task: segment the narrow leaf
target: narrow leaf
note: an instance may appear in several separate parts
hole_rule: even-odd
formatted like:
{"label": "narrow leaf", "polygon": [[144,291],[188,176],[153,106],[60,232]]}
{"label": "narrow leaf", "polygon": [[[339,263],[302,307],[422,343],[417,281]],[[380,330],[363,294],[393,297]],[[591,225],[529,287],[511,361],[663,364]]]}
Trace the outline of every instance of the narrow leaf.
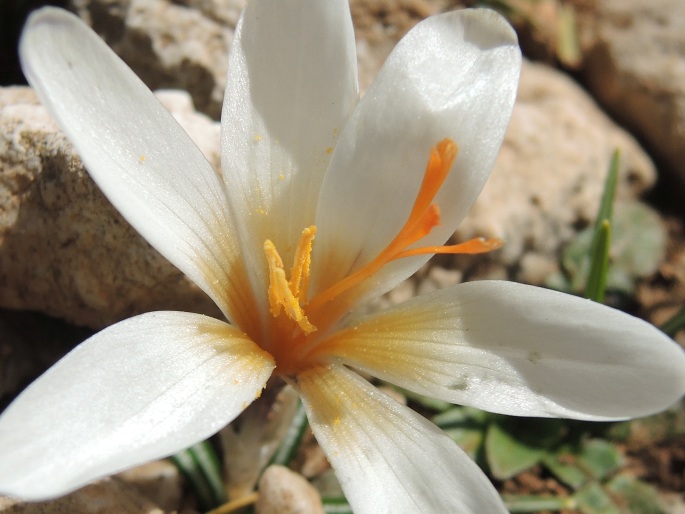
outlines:
{"label": "narrow leaf", "polygon": [[222,504],[226,499],[225,490],[224,492],[220,463],[215,451],[211,444],[207,441],[203,441],[190,448],[189,451],[198,466],[206,478],[216,504]]}
{"label": "narrow leaf", "polygon": [[302,402],[299,403],[291,424],[286,433],[279,447],[274,454],[269,463],[269,465],[275,464],[287,466],[296,454],[308,425],[306,413]]}
{"label": "narrow leaf", "polygon": [[613,205],[616,193],[618,182],[618,174],[620,159],[620,152],[617,148],[613,153],[608,172],[605,182],[603,195],[597,217],[595,223],[595,227],[598,228],[604,220],[611,221],[612,217]]}
{"label": "narrow leaf", "polygon": [[576,508],[575,500],[567,497],[547,497],[523,495],[504,494],[502,498],[507,508],[511,513],[526,512],[551,511],[556,511]]}
{"label": "narrow leaf", "polygon": [[219,504],[214,496],[213,490],[202,470],[193,456],[190,450],[187,449],[170,457],[171,462],[178,468],[186,479],[190,488],[196,497],[202,510],[208,510],[215,507]]}
{"label": "narrow leaf", "polygon": [[595,224],[595,231],[592,244],[590,248],[590,270],[585,292],[585,297],[601,303],[604,299],[608,270],[611,228],[611,222],[613,207],[618,181],[618,170],[620,154],[617,149],[612,157],[605,183],[604,191]]}
{"label": "narrow leaf", "polygon": [[573,5],[564,3],[560,7],[559,12],[557,44],[557,55],[560,61],[565,65],[572,68],[576,68],[580,66],[582,58],[582,54],[579,41],[575,9]]}
{"label": "narrow leaf", "polygon": [[590,271],[585,291],[585,297],[602,304],[604,301],[609,265],[609,253],[611,237],[611,226],[609,220],[604,220],[596,232],[592,247],[590,258]]}
{"label": "narrow leaf", "polygon": [[685,307],[682,307],[678,312],[661,326],[661,330],[670,336],[675,336],[677,332],[685,328]]}
{"label": "narrow leaf", "polygon": [[344,497],[339,497],[335,498],[322,498],[322,503],[323,509],[326,514],[353,514],[352,508]]}

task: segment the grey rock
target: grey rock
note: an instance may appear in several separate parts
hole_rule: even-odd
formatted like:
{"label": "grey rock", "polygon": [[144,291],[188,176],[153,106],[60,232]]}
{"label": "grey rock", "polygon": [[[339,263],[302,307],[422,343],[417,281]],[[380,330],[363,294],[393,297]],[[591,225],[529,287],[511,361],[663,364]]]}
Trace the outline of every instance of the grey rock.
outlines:
{"label": "grey rock", "polygon": [[173,2],[169,0],[71,0],[71,6],[107,43],[151,89],[170,88],[186,90],[190,93],[198,110],[207,114],[215,119],[219,119],[226,80],[228,52],[232,39],[233,30],[245,0],[186,0],[182,2]]}
{"label": "grey rock", "polygon": [[25,503],[6,497],[0,497],[0,513],[5,514],[109,514],[115,512],[119,514],[163,514],[162,509],[155,505],[133,487],[115,478],[111,478],[89,485],[70,494],[55,500],[40,502]]}
{"label": "grey rock", "polygon": [[158,460],[141,465],[118,474],[117,478],[133,487],[165,512],[180,512],[182,509],[185,481],[178,468],[168,460]]}
{"label": "grey rock", "polygon": [[319,493],[304,477],[283,466],[272,465],[265,470],[260,479],[258,488],[259,496],[254,510],[258,514],[324,514]]}
{"label": "grey rock", "polygon": [[681,192],[685,192],[685,73],[685,3],[681,0],[656,0],[649,2],[638,0],[596,0],[586,3],[587,11],[581,9],[580,24],[584,54],[583,78],[591,92],[608,111],[642,140],[679,187]]}

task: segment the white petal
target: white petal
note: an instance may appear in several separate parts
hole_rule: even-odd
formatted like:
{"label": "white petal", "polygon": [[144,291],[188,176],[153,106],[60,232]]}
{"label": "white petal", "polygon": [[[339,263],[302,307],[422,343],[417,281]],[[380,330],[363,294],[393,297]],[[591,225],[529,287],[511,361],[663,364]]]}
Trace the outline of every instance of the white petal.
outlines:
{"label": "white petal", "polygon": [[235,311],[250,301],[240,297],[247,288],[239,282],[244,273],[235,273],[238,263],[238,245],[226,200],[223,182],[189,137],[131,70],[79,19],[63,10],[46,8],[34,13],[29,19],[21,39],[20,52],[23,70],[40,98],[75,146],[94,180],[113,204],[143,237],[214,299],[225,314],[240,317]]}
{"label": "white petal", "polygon": [[453,288],[418,297],[398,306],[368,317],[338,337],[328,351],[340,356],[344,362],[401,386],[426,395],[495,412],[514,415],[564,417],[593,420],[607,420],[643,416],[661,411],[677,401],[685,392],[685,352],[672,340],[648,323],[601,304],[557,292],[510,282],[484,281],[462,284]]}
{"label": "white petal", "polygon": [[334,468],[347,498],[356,514],[403,513],[457,513],[490,514],[506,512],[496,491],[482,472],[454,442],[436,427],[420,416],[379,391],[357,375],[341,366],[332,365],[312,369],[298,376],[296,387],[302,396],[313,432]]}
{"label": "white petal", "polygon": [[[442,213],[442,222],[419,246],[441,245],[450,237],[475,200],[491,171],[508,123],[516,95],[521,59],[515,33],[502,17],[489,10],[464,10],[431,17],[420,23],[401,40],[349,121],[336,148],[324,182],[317,212],[318,235],[314,255],[319,289],[367,263],[386,247],[406,221],[422,181],[431,148],[448,136],[460,147],[451,172],[436,199]],[[397,260],[386,268],[385,275],[397,274],[391,280],[395,283],[414,272],[428,257]],[[377,283],[387,279],[377,277]]]}
{"label": "white petal", "polygon": [[[266,271],[263,243],[267,239],[273,241],[288,267],[292,261],[296,245],[303,229],[313,224],[320,186],[338,135],[358,99],[356,57],[353,29],[347,0],[254,0],[249,2],[237,27],[229,61],[229,72],[222,117],[222,164],[232,207],[240,218],[248,257]],[[266,292],[265,275],[254,277],[256,290]]]}
{"label": "white petal", "polygon": [[129,319],[100,332],[76,348],[43,375],[15,400],[0,417],[0,493],[30,500],[46,499],[64,494],[94,480],[150,460],[170,455],[210,436],[231,421],[259,395],[274,367],[273,360],[238,330],[220,321],[200,315],[176,312],[155,312]]}

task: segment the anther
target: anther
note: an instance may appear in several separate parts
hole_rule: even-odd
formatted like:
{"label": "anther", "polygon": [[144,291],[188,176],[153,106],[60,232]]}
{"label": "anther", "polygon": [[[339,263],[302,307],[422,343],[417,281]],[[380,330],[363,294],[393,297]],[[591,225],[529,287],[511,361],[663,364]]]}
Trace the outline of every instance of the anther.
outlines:
{"label": "anther", "polygon": [[315,226],[311,226],[303,231],[300,241],[296,250],[293,266],[291,270],[291,281],[287,280],[282,260],[271,240],[266,240],[263,246],[269,269],[269,282],[268,295],[270,307],[270,313],[277,318],[283,311],[291,319],[296,322],[302,331],[306,334],[314,332],[317,328],[311,324],[304,313],[301,303],[305,300],[310,268],[312,243],[316,230]]}

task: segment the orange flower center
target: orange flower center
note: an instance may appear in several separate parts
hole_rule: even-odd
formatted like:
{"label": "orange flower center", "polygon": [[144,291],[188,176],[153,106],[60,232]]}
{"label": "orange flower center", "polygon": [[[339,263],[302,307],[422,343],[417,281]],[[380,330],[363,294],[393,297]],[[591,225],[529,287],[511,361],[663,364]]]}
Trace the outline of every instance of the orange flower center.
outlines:
{"label": "orange flower center", "polygon": [[371,277],[391,261],[401,258],[425,254],[475,254],[487,252],[500,248],[503,243],[498,239],[475,238],[460,244],[443,246],[410,247],[428,235],[432,229],[440,224],[440,210],[434,200],[452,167],[458,151],[457,145],[451,139],[444,139],[432,148],[423,179],[412,209],[406,222],[392,241],[373,260],[307,301],[307,289],[310,269],[312,247],[317,228],[313,226],[304,229],[297,247],[289,280],[286,276],[283,262],[271,240],[264,241],[264,250],[269,268],[270,283],[268,293],[271,315],[280,320],[279,327],[287,319],[296,324],[299,330],[290,338],[290,345],[278,344],[276,359],[279,373],[294,375],[313,364],[306,358],[308,351],[300,351],[306,347],[309,336],[318,330],[327,330],[345,313],[333,305],[337,299]]}

